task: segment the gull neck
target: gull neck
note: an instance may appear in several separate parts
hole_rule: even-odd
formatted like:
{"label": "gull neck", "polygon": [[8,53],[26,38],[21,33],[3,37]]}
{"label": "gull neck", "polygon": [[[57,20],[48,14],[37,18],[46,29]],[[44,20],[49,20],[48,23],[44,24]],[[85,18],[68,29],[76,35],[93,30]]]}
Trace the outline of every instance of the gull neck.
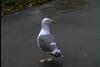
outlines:
{"label": "gull neck", "polygon": [[40,30],[40,35],[49,35],[50,34],[50,30],[49,25],[42,25],[41,32]]}

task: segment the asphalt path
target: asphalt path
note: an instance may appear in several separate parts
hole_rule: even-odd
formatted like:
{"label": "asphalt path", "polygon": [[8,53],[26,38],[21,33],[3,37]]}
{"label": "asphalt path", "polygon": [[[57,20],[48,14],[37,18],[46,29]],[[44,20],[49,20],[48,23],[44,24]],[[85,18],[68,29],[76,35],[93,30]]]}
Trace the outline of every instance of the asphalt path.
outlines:
{"label": "asphalt path", "polygon": [[[41,23],[42,18],[46,16],[46,15],[41,14],[41,11],[37,10],[34,8],[27,9],[18,13],[19,14],[14,14],[7,16],[1,18],[1,57],[1,61],[2,67],[98,67],[100,66],[99,61],[100,57],[99,50],[100,46],[99,39],[99,6],[97,5],[95,5],[91,7],[86,9],[82,9],[80,10],[67,13],[59,14],[61,15],[56,16],[55,21],[56,21],[55,23],[51,23],[51,29],[52,33],[56,38],[58,42],[58,45],[62,51],[64,58],[61,60],[56,60],[55,62],[45,63],[40,63],[39,61],[42,57],[43,55],[37,45],[36,39],[39,32],[40,31]],[[50,14],[49,12],[48,14]]]}

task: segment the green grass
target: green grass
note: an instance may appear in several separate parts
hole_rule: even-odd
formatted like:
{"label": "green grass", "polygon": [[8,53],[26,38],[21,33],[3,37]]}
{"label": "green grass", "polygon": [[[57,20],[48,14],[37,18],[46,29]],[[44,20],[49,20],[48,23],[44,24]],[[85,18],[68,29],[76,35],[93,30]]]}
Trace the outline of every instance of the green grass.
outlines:
{"label": "green grass", "polygon": [[[36,6],[46,3],[50,1],[54,1],[52,0],[1,0],[1,16],[7,15],[18,11],[24,9],[28,7]],[[55,0],[57,1],[53,0],[55,1],[54,4],[55,5],[56,5],[55,9],[56,8],[60,10],[67,9],[76,9],[80,8],[86,4],[87,3],[86,0]]]}
{"label": "green grass", "polygon": [[52,1],[50,0],[1,0],[1,16],[7,15],[12,13],[23,9],[28,7],[40,5],[49,1]]}

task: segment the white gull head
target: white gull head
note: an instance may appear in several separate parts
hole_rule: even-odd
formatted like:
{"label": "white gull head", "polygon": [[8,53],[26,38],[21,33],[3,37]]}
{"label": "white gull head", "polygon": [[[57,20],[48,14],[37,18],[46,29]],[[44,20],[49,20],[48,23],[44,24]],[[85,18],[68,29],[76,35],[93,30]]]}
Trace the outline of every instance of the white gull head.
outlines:
{"label": "white gull head", "polygon": [[50,34],[49,24],[53,21],[49,18],[43,18],[42,22],[41,23],[41,30],[39,34],[39,36],[44,35]]}
{"label": "white gull head", "polygon": [[44,18],[42,21],[42,25],[48,25],[51,21],[52,23],[52,19],[48,18]]}

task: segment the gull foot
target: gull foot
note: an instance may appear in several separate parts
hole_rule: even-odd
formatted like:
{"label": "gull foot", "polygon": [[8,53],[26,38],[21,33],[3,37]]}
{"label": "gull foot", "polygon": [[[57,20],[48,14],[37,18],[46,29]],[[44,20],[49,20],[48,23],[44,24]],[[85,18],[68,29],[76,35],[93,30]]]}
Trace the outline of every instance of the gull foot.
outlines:
{"label": "gull foot", "polygon": [[41,59],[40,61],[41,63],[45,63],[47,61],[45,59]]}
{"label": "gull foot", "polygon": [[50,62],[54,60],[52,58],[48,58],[47,61]]}

